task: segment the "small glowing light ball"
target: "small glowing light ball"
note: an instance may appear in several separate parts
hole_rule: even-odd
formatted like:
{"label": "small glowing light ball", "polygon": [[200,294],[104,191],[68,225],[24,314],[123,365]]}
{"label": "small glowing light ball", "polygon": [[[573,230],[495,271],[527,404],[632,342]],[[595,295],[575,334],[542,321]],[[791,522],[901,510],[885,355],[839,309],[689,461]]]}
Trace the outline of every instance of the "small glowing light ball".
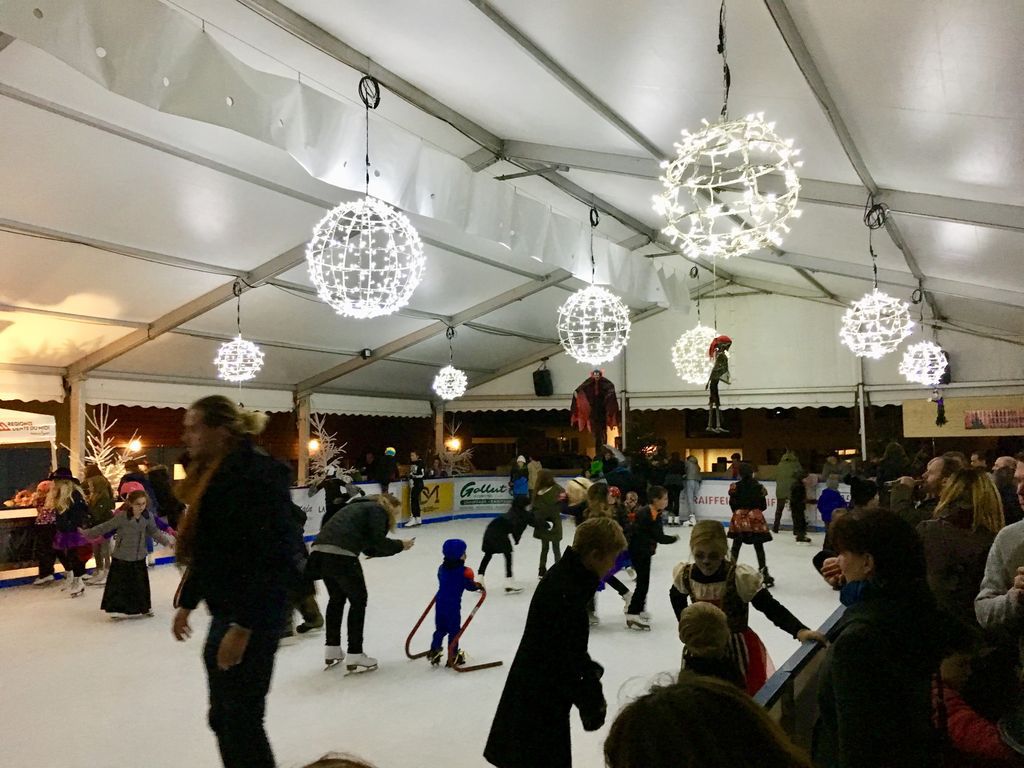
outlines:
{"label": "small glowing light ball", "polygon": [[460,397],[466,392],[468,381],[466,374],[449,364],[440,370],[433,381],[433,389],[443,400],[451,400]]}
{"label": "small glowing light ball", "polygon": [[264,365],[264,354],[257,345],[244,339],[239,335],[234,339],[221,345],[215,358],[214,363],[218,370],[219,377],[231,382],[242,382],[253,379]]}
{"label": "small glowing light ball", "polygon": [[306,256],[311,280],[320,298],[331,306],[338,314],[355,318],[370,318],[391,314],[407,304],[423,276],[426,260],[421,240],[416,230],[405,215],[383,201],[369,196],[353,203],[341,203],[319,222],[307,247]]}
{"label": "small glowing light ball", "polygon": [[909,346],[905,352],[899,367],[899,372],[904,375],[908,382],[917,383],[930,387],[937,385],[944,374],[948,364],[945,354],[940,346],[930,341],[923,341]]}
{"label": "small glowing light ball", "polygon": [[664,191],[652,198],[654,210],[667,219],[667,225],[662,231],[691,258],[726,259],[783,243],[783,235],[789,232],[788,220],[800,216],[797,206],[800,185],[796,170],[803,162],[795,159],[801,150],[793,148],[793,139],[783,140],[774,132],[774,123],[765,122],[762,112],[742,119],[710,124],[705,120],[703,130],[693,133],[683,129],[680,142],[675,143],[676,159],[662,162]]}
{"label": "small glowing light ball", "polygon": [[557,328],[561,345],[569,355],[579,362],[593,365],[610,361],[618,355],[628,342],[631,326],[628,308],[619,297],[602,287],[591,285],[574,293],[559,307]]}
{"label": "small glowing light ball", "polygon": [[689,383],[703,385],[707,382],[715,360],[707,354],[711,343],[718,334],[715,329],[699,324],[692,329],[682,334],[672,348],[672,361],[677,373],[682,380]]}

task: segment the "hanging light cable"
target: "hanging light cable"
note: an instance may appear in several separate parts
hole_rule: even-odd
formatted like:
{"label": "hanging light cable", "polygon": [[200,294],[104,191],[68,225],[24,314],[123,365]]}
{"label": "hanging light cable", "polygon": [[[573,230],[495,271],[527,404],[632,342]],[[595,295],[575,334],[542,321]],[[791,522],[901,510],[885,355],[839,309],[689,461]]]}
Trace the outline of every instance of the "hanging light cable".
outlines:
{"label": "hanging light cable", "polygon": [[[704,385],[708,380],[714,361],[707,353],[712,341],[719,335],[715,328],[704,326],[701,321],[701,295],[698,283],[698,292],[696,301],[698,325],[682,334],[672,347],[672,362],[679,377],[689,384]],[[690,276],[697,279],[699,272],[695,265],[690,271]]]}
{"label": "hanging light cable", "polygon": [[453,341],[456,335],[456,329],[449,325],[445,333],[449,343],[450,357],[449,364],[441,369],[435,377],[433,383],[433,389],[438,396],[445,400],[452,400],[462,396],[467,391],[468,379],[464,372],[453,365],[454,360]]}
{"label": "hanging light cable", "polygon": [[[703,119],[704,127],[695,134],[683,129],[680,142],[675,143],[676,159],[661,163],[663,192],[652,198],[654,210],[667,219],[667,226],[662,230],[690,258],[732,258],[763,248],[781,245],[784,234],[790,231],[788,220],[801,216],[797,206],[800,186],[796,169],[802,166],[792,139],[783,140],[775,133],[774,123],[765,121],[762,112],[734,120],[727,118],[731,75],[727,57],[726,8],[722,0],[719,17],[717,52],[722,56],[724,93],[719,120],[714,125]],[[769,177],[778,177],[783,185],[779,188]]]}
{"label": "hanging light cable", "polygon": [[[945,352],[935,341],[925,340],[908,346],[899,365],[899,373],[903,375],[908,382],[921,384],[927,387],[934,387],[939,384],[948,366]],[[924,304],[923,289],[919,281],[919,286],[912,296],[912,301],[918,304],[920,309],[919,322],[923,331],[924,326]],[[937,340],[937,329],[933,332]]]}
{"label": "hanging light cable", "polygon": [[257,345],[243,338],[241,333],[240,312],[240,299],[242,291],[242,280],[235,280],[233,287],[233,292],[236,298],[236,323],[238,332],[236,338],[221,345],[213,362],[218,370],[218,376],[228,381],[239,383],[253,379],[262,368],[264,361],[264,354]]}
{"label": "hanging light cable", "polygon": [[610,291],[595,284],[596,274],[596,259],[594,251],[594,238],[599,219],[597,208],[591,208],[590,215],[591,232],[590,239],[591,284],[571,295],[558,309],[557,328],[561,345],[569,355],[579,362],[594,365],[610,361],[618,355],[628,342],[631,326],[628,308],[620,298]]}
{"label": "hanging light cable", "polygon": [[905,302],[878,290],[877,255],[873,249],[872,232],[884,226],[888,213],[887,207],[870,196],[865,207],[864,222],[868,228],[873,275],[873,289],[850,307],[843,316],[841,329],[839,334],[842,341],[856,356],[878,359],[895,350],[903,340],[909,336],[914,325],[909,313],[909,305]]}
{"label": "hanging light cable", "polygon": [[306,255],[311,280],[320,298],[342,315],[357,318],[370,318],[392,314],[407,304],[422,279],[426,262],[422,243],[416,229],[404,214],[381,200],[370,195],[369,112],[380,104],[379,82],[365,75],[359,82],[359,94],[365,108],[366,127],[365,178],[365,196],[358,201],[339,204],[318,223],[307,246]]}

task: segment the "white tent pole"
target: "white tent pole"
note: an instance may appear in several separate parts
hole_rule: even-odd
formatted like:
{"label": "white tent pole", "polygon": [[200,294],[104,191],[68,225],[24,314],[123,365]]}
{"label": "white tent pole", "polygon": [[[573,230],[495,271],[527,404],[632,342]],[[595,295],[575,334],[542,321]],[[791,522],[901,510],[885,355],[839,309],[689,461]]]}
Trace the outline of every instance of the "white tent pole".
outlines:
{"label": "white tent pole", "polygon": [[867,461],[866,409],[865,399],[866,397],[866,391],[864,381],[864,365],[863,358],[858,358],[860,373],[860,379],[858,383],[858,392],[859,422],[861,446],[861,455],[862,461]]}
{"label": "white tent pole", "polygon": [[55,471],[57,467],[57,447],[55,439],[51,439],[50,443],[51,455],[51,472]]}
{"label": "white tent pole", "polygon": [[86,377],[82,376],[70,375],[67,380],[70,390],[69,402],[70,418],[70,438],[69,442],[71,471],[76,477],[80,477],[82,472],[85,453],[86,421],[86,405],[84,389]]}
{"label": "white tent pole", "polygon": [[296,407],[298,434],[298,485],[305,485],[309,478],[309,452],[310,430],[311,398],[308,394],[296,398]]}

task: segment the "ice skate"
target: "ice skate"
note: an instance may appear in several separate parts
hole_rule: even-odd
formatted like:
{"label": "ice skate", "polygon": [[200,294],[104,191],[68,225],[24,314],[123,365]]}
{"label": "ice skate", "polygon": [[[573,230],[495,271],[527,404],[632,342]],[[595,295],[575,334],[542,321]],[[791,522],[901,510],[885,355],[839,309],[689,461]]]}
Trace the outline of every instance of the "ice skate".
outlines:
{"label": "ice skate", "polygon": [[504,585],[504,593],[507,595],[516,594],[522,592],[524,588],[517,584],[510,578],[506,578]]}
{"label": "ice skate", "polygon": [[96,571],[88,583],[89,586],[105,586],[107,579],[107,573],[104,569],[103,571]]}
{"label": "ice skate", "polygon": [[626,573],[630,579],[635,580],[636,578],[636,574],[635,570],[631,567],[627,567],[624,572]]}
{"label": "ice skate", "polygon": [[685,524],[691,527],[696,526],[697,519],[694,514],[690,514]]}
{"label": "ice skate", "polygon": [[796,540],[799,543],[812,543],[812,541],[809,537],[805,536],[801,537],[797,537]]}
{"label": "ice skate", "polygon": [[624,602],[624,606],[623,610],[624,614],[629,614],[629,608],[633,595],[633,590],[629,590],[620,596]]}
{"label": "ice skate", "polygon": [[404,527],[408,528],[411,527],[416,527],[421,525],[421,520],[417,517],[412,517],[405,523]]}
{"label": "ice skate", "polygon": [[466,652],[460,649],[457,653],[455,657],[453,666],[461,666],[466,664],[467,660]]}
{"label": "ice skate", "polygon": [[111,621],[118,621],[130,618],[130,614],[125,613],[121,612],[110,612],[108,615]]}
{"label": "ice skate", "polygon": [[439,666],[443,653],[439,647],[438,649],[431,649],[428,653],[426,657],[429,662],[432,666]]}
{"label": "ice skate", "polygon": [[296,627],[296,632],[300,634],[305,634],[322,628],[324,624],[323,616],[321,616],[309,621],[304,621]]}
{"label": "ice skate", "polygon": [[85,593],[85,586],[80,577],[75,577],[71,583],[69,591],[69,597],[76,598]]}
{"label": "ice skate", "polygon": [[346,668],[349,674],[366,672],[376,670],[378,666],[377,659],[368,656],[364,653],[350,655],[346,661]]}
{"label": "ice skate", "polygon": [[643,619],[642,615],[636,614],[626,614],[626,627],[631,630],[638,631],[650,631],[651,627],[649,623]]}
{"label": "ice skate", "polygon": [[296,632],[301,635],[314,631],[323,627],[324,623],[324,619],[317,604],[315,597],[311,596],[307,596],[301,601],[299,609],[304,621],[296,627]]}
{"label": "ice skate", "polygon": [[54,577],[51,573],[50,575],[37,577],[32,583],[33,586],[43,586],[54,582]]}
{"label": "ice skate", "polygon": [[340,646],[325,646],[325,670],[329,669],[341,663],[345,658],[345,654]]}
{"label": "ice skate", "polygon": [[588,611],[589,623],[590,626],[597,626],[600,624],[600,620],[597,614],[593,611]]}
{"label": "ice skate", "polygon": [[767,568],[768,567],[760,568],[760,572],[763,578],[763,582],[765,587],[769,588],[774,587],[775,583],[774,578],[770,574]]}
{"label": "ice skate", "polygon": [[71,586],[72,582],[72,577],[66,573],[62,576],[60,591],[64,592],[68,590]]}

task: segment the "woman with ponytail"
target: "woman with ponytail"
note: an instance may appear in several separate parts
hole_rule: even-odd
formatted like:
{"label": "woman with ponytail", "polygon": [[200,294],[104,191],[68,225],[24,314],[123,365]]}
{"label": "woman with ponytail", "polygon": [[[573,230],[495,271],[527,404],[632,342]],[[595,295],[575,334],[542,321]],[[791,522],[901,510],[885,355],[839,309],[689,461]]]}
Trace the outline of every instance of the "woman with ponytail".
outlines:
{"label": "woman with ponytail", "polygon": [[180,523],[177,554],[187,567],[175,599],[174,635],[180,642],[192,635],[188,616],[204,600],[213,618],[203,652],[209,683],[209,725],[216,735],[224,767],[272,768],[275,764],[263,721],[276,650],[286,619],[288,586],[296,576],[296,554],[302,535],[290,517],[289,470],[253,445],[252,438],[264,429],[266,415],[241,409],[224,396],[210,396],[194,402],[185,416],[183,440],[188,451],[187,476],[176,491],[187,507]]}

